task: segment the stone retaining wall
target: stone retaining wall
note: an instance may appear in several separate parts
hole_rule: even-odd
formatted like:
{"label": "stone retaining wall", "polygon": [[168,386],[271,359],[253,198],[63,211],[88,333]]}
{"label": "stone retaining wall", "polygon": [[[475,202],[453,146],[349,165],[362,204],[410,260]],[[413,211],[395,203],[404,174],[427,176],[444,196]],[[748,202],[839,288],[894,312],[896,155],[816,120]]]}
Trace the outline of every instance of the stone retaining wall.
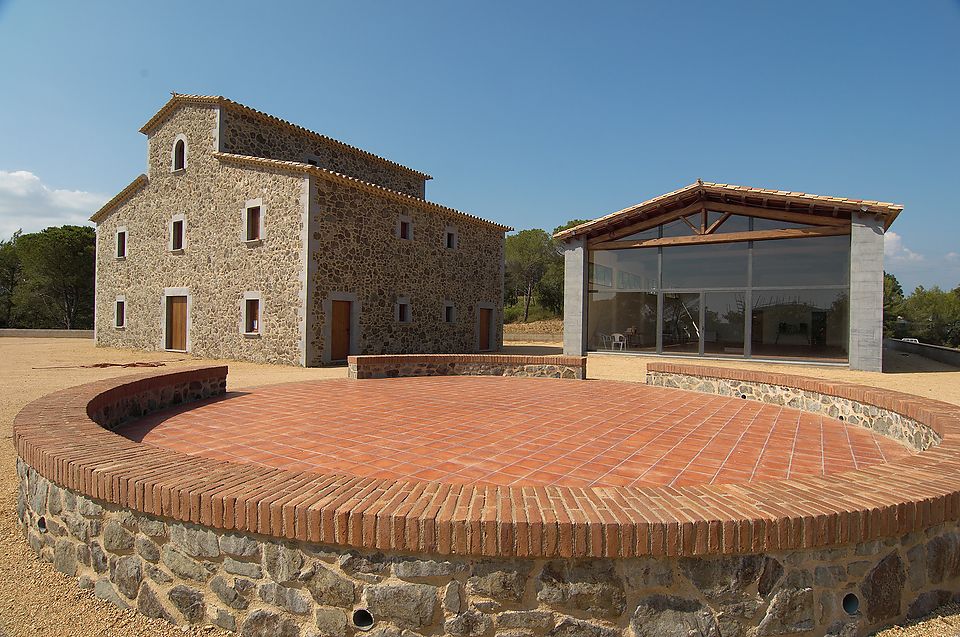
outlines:
{"label": "stone retaining wall", "polygon": [[348,358],[349,377],[359,379],[388,378],[419,376],[503,376],[586,379],[586,357],[560,356],[486,355],[441,355],[390,355],[352,356]]}
{"label": "stone retaining wall", "polygon": [[266,536],[218,530],[126,510],[58,487],[18,460],[20,484],[16,511],[29,545],[42,559],[110,603],[179,624],[214,624],[248,637],[339,637],[355,633],[354,610],[367,610],[375,620],[369,635],[407,637],[426,635],[482,636],[645,637],[808,635],[855,636],[898,619],[917,617],[958,596],[960,571],[960,535],[955,524],[939,525],[923,533],[836,548],[714,557],[601,559],[527,559],[480,558],[357,551],[335,546],[277,540]]}
{"label": "stone retaining wall", "polygon": [[[647,384],[742,398],[770,404],[780,405],[827,416],[862,426],[894,439],[918,451],[925,450],[940,443],[942,437],[927,425],[883,407],[818,391],[814,389],[777,384],[765,374],[752,379],[719,377],[723,370],[712,368],[706,373],[703,368],[688,368],[684,371],[657,371],[655,364],[648,364],[646,379]],[[792,382],[781,378],[781,382]]]}
{"label": "stone retaining wall", "polygon": [[[18,518],[31,548],[104,599],[178,624],[214,622],[248,637],[305,637],[353,635],[356,610],[373,614],[372,636],[484,635],[574,637],[762,637],[768,635],[858,637],[958,598],[960,590],[960,408],[945,403],[856,385],[753,372],[650,363],[650,373],[735,381],[758,386],[756,396],[773,400],[811,400],[765,387],[792,388],[888,410],[905,420],[885,426],[926,449],[908,459],[835,476],[670,488],[492,487],[298,473],[189,456],[120,438],[106,429],[163,406],[218,397],[225,389],[226,368],[202,368],[113,379],[58,392],[26,406],[13,423],[19,475]],[[721,391],[713,381],[699,388]],[[930,438],[911,430],[928,427]]]}

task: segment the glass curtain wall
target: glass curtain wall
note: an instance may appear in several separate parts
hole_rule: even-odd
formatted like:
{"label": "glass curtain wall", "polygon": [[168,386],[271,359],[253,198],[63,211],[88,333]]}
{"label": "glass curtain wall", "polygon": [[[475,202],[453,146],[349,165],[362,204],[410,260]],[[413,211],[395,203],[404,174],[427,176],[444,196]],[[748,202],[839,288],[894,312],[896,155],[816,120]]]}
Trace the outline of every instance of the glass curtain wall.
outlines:
{"label": "glass curtain wall", "polygon": [[[590,251],[587,330],[590,350],[656,352],[668,354],[824,360],[840,362],[847,361],[849,272],[849,235],[795,239]],[[802,227],[798,224],[710,212],[706,221],[708,228],[719,220],[715,233]],[[624,238],[639,241],[694,233],[691,227],[704,223],[698,214],[686,221],[676,220]]]}

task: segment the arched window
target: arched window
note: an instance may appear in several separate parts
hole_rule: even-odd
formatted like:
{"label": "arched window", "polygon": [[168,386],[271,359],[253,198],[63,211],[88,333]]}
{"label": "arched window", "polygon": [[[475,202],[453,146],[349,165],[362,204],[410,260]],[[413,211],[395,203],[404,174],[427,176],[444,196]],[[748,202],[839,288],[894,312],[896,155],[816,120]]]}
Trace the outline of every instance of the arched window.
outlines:
{"label": "arched window", "polygon": [[182,136],[178,136],[174,144],[172,170],[176,171],[185,169],[186,163],[186,141]]}

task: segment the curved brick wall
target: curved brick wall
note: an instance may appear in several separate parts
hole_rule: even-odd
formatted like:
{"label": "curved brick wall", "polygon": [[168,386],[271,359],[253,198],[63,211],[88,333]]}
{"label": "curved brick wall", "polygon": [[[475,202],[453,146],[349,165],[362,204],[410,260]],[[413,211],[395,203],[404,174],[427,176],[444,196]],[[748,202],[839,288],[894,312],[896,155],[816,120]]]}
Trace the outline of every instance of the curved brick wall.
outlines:
{"label": "curved brick wall", "polygon": [[348,357],[349,377],[361,379],[408,377],[415,376],[503,376],[585,379],[587,358],[570,356],[534,356],[487,354],[437,354],[415,355],[365,355]]}
{"label": "curved brick wall", "polygon": [[[904,462],[831,477],[680,488],[597,488],[464,486],[311,475],[210,460],[134,443],[107,431],[123,421],[170,404],[214,397],[224,391],[226,368],[205,368],[91,384],[53,394],[25,407],[13,425],[21,482],[18,512],[32,548],[103,597],[176,622],[211,621],[248,635],[348,635],[353,608],[371,609],[378,622],[372,634],[531,635],[688,635],[694,627],[706,635],[857,635],[948,601],[960,587],[960,497],[956,442],[960,407],[853,385],[657,363],[649,366],[651,373],[779,387],[796,387],[822,397],[831,395],[901,415],[903,431],[931,431],[930,448]],[[856,595],[860,608],[850,616],[840,606],[847,593]]]}

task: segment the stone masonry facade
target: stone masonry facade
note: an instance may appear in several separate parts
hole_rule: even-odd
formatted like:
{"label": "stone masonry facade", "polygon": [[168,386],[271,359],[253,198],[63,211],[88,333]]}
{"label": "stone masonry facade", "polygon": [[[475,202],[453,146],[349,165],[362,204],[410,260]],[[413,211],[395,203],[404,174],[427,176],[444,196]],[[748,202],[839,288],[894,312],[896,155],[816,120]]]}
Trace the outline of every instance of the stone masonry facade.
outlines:
{"label": "stone masonry facade", "polygon": [[122,509],[56,486],[19,459],[18,519],[30,547],[45,561],[110,603],[177,624],[215,624],[246,637],[337,637],[358,634],[359,610],[371,613],[374,624],[368,634],[384,637],[417,637],[422,635],[550,637],[760,637],[772,635],[856,637],[897,620],[920,617],[944,603],[960,598],[960,530],[948,523],[898,538],[824,549],[754,554],[680,558],[646,557],[623,559],[519,559],[424,555],[359,551],[336,546],[284,541],[264,536],[213,529]]}
{"label": "stone masonry facade", "polygon": [[[425,175],[222,98],[175,96],[143,130],[148,136],[148,172],[92,217],[97,223],[96,341],[99,345],[148,350],[165,348],[166,296],[187,296],[187,351],[199,356],[291,365],[317,365],[331,363],[331,300],[351,300],[351,354],[477,352],[480,307],[492,310],[491,350],[502,345],[503,235],[506,227],[423,200]],[[244,209],[251,200],[261,206],[262,236],[258,241],[245,241]],[[244,298],[260,298],[259,334],[244,334]],[[184,249],[170,249],[171,223],[182,214]],[[173,149],[178,139],[186,143],[186,167],[173,171]],[[400,218],[410,221],[413,237],[401,240],[396,232]],[[126,231],[126,256],[117,258],[117,231]],[[397,302],[408,302],[410,321],[397,321]],[[117,327],[115,310],[118,299],[124,302],[126,321]],[[455,247],[445,246],[446,232],[455,232]],[[454,307],[453,321],[447,321],[447,305]]]}
{"label": "stone masonry facade", "polygon": [[572,379],[586,380],[587,357],[546,356],[489,355],[402,355],[398,356],[351,356],[348,360],[349,379],[368,379],[431,376],[489,376]]}

